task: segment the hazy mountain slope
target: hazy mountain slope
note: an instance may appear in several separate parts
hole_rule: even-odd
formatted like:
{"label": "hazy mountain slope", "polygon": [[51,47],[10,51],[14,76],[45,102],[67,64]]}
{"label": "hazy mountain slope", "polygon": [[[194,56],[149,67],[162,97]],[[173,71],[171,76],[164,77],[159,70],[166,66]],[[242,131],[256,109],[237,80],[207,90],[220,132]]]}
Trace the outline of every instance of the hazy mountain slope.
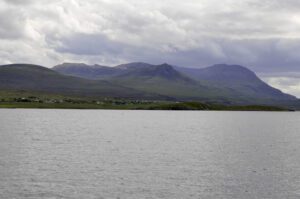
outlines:
{"label": "hazy mountain slope", "polygon": [[202,82],[206,82],[212,85],[216,86],[220,88],[225,88],[229,89],[234,90],[244,96],[254,98],[274,100],[296,100],[296,97],[281,92],[281,91],[270,86],[257,77],[255,73],[246,68],[242,66],[236,65],[230,65],[220,64],[209,67],[201,69],[197,69],[178,67],[176,69],[181,72],[198,81]]}
{"label": "hazy mountain slope", "polygon": [[0,88],[7,90],[19,90],[40,91],[44,92],[83,96],[111,97],[136,98],[138,99],[143,98],[155,99],[164,97],[155,94],[151,94],[117,85],[104,81],[100,80],[96,81],[62,75],[52,70],[39,66],[34,65],[18,64],[11,65],[0,66]]}
{"label": "hazy mountain slope", "polygon": [[[173,67],[167,64],[157,65],[153,65],[140,62],[132,63],[119,65],[113,68],[92,66],[81,64],[64,64],[56,66],[53,69],[63,74],[68,75],[77,76],[89,79],[99,79],[104,78],[112,83],[136,89],[145,92],[155,93],[161,95],[166,95],[172,98],[185,99],[205,100],[212,97],[216,97],[215,93],[219,94],[220,92],[215,89],[203,87],[199,83],[174,69]],[[110,71],[107,73],[107,68]]]}
{"label": "hazy mountain slope", "polygon": [[141,78],[149,80],[150,79],[155,78],[159,78],[171,81],[180,81],[186,83],[192,83],[190,84],[196,83],[194,80],[184,75],[176,70],[170,65],[166,64],[161,64],[163,65],[150,65],[142,67],[131,68],[127,68],[127,72],[122,74],[118,76],[115,77],[118,78]]}
{"label": "hazy mountain slope", "polygon": [[89,79],[105,79],[105,78],[114,76],[119,75],[123,73],[123,71],[117,68],[98,65],[88,65],[81,63],[64,63],[53,67],[52,69],[62,74],[72,76],[84,78]]}
{"label": "hazy mountain slope", "polygon": [[147,92],[156,93],[162,95],[166,95],[175,98],[179,100],[192,100],[211,101],[215,101],[221,103],[226,103],[230,101],[230,97],[231,91],[224,89],[221,90],[216,87],[212,86],[205,86],[181,73],[176,70],[170,65],[166,64],[160,65],[145,65],[141,68],[137,67],[133,69],[127,71],[127,73],[114,77],[110,81],[116,84],[123,85],[139,90]]}
{"label": "hazy mountain slope", "polygon": [[54,67],[54,70],[66,75],[78,76],[83,78],[92,79],[105,79],[110,82],[122,86],[129,87],[142,92],[146,92],[155,93],[159,95],[164,95],[181,100],[194,100],[209,101],[223,103],[252,104],[258,103],[263,104],[269,104],[288,103],[297,99],[293,96],[282,93],[280,90],[273,88],[262,81],[255,75],[255,73],[244,67],[236,65],[229,65],[221,64],[201,69],[184,68],[180,67],[174,67],[167,64],[155,65],[139,62],[119,65],[115,67],[108,67],[96,65],[92,66],[81,64],[64,64]]}
{"label": "hazy mountain slope", "polygon": [[89,65],[82,63],[64,63],[53,67],[52,69],[62,74],[72,76],[96,80],[102,79],[106,79],[117,76],[122,74],[127,73],[130,71],[144,68],[153,66],[153,65],[145,63],[139,62],[136,62],[132,63],[124,64],[113,67],[104,66],[98,65]]}

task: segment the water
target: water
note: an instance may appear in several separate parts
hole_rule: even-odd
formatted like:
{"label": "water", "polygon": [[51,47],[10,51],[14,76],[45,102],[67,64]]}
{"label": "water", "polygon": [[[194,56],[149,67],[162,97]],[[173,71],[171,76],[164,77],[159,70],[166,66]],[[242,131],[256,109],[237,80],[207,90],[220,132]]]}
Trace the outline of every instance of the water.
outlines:
{"label": "water", "polygon": [[134,199],[153,198],[186,199],[190,198],[217,199],[261,199],[265,198],[276,199],[288,198],[293,199],[300,198],[300,113],[237,112],[175,112],[153,111],[108,111],[90,110],[86,111],[74,110],[9,110],[1,109],[0,116],[0,198],[82,198],[86,199],[93,198],[123,198]]}

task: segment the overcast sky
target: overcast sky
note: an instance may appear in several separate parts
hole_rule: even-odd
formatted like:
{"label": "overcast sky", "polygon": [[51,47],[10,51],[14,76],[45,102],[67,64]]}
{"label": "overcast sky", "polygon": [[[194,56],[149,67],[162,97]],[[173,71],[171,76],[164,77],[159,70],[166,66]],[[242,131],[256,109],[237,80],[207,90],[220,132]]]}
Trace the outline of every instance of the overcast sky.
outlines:
{"label": "overcast sky", "polygon": [[300,96],[300,0],[191,0],[64,0],[0,0],[0,64],[13,63],[31,63],[43,65],[49,67],[64,62],[80,62],[113,65],[126,62],[141,61],[157,64],[166,62],[175,65],[191,67],[203,67],[218,63],[238,64],[243,65],[253,70],[269,83],[287,92]]}

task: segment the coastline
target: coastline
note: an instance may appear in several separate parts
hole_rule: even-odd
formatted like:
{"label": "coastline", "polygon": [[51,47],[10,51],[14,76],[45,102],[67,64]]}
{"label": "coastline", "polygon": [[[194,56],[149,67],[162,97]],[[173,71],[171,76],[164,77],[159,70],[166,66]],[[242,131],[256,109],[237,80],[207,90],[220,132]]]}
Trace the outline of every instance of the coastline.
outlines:
{"label": "coastline", "polygon": [[124,104],[104,103],[102,104],[88,103],[43,103],[21,102],[0,102],[0,109],[63,109],[86,110],[154,110],[177,111],[257,111],[280,112],[294,112],[295,110],[274,106],[253,105],[237,106],[231,106],[211,104],[206,104],[198,102],[160,102],[140,104]]}

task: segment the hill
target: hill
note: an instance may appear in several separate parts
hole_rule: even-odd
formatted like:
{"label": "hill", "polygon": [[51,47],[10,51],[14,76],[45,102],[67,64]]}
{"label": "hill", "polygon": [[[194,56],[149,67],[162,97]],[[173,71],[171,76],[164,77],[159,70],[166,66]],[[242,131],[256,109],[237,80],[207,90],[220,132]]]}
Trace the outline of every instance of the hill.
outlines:
{"label": "hill", "polygon": [[52,69],[62,74],[71,76],[78,77],[95,80],[101,79],[105,79],[105,78],[114,76],[122,74],[122,70],[120,70],[114,67],[110,67],[98,65],[89,65],[81,63],[64,63],[53,67]]}
{"label": "hill", "polygon": [[16,90],[37,91],[47,93],[92,97],[108,97],[131,98],[135,98],[139,99],[142,98],[151,99],[164,98],[155,94],[151,94],[118,85],[115,85],[109,82],[101,80],[92,80],[75,77],[67,76],[41,66],[24,64],[13,64],[11,65],[6,65],[0,66],[0,89],[5,90]]}
{"label": "hill", "polygon": [[[270,86],[258,78],[255,73],[245,67],[237,65],[232,65],[220,64],[198,69],[171,66],[167,64],[158,65],[154,65],[141,62],[124,64],[114,67],[95,67],[83,65],[81,67],[87,70],[82,70],[78,73],[75,66],[69,65],[68,68],[73,71],[72,74],[62,70],[57,70],[63,66],[56,67],[54,69],[66,75],[70,75],[93,79],[105,79],[111,83],[133,88],[140,91],[154,93],[161,95],[165,95],[178,100],[194,100],[217,103],[228,104],[262,104],[266,105],[289,104],[294,104],[297,100],[295,97],[281,92],[281,91]],[[86,68],[96,68],[97,72]],[[88,78],[97,73],[96,77]],[[103,71],[109,69],[110,73]]]}
{"label": "hill", "polygon": [[156,93],[161,95],[165,95],[174,98],[178,100],[187,101],[191,100],[210,101],[214,100],[219,103],[224,103],[224,96],[220,95],[221,91],[217,88],[209,86],[205,86],[174,69],[174,67],[170,65],[166,64],[160,65],[150,65],[141,67],[131,68],[127,68],[127,72],[122,74],[118,76],[112,77],[109,81],[115,84],[122,85],[126,85],[126,87],[134,88],[134,89],[146,92]]}
{"label": "hill", "polygon": [[248,98],[253,98],[260,99],[265,101],[269,100],[274,102],[279,101],[290,101],[296,100],[296,97],[284,93],[277,89],[270,86],[258,78],[256,74],[245,67],[237,65],[232,65],[220,64],[218,65],[214,65],[206,68],[196,69],[189,68],[177,67],[177,70],[187,75],[195,80],[202,82],[206,82],[212,85],[222,88],[226,88],[232,90],[234,90],[240,94]]}
{"label": "hill", "polygon": [[105,79],[117,76],[128,73],[130,71],[141,70],[141,69],[153,67],[154,65],[149,64],[140,62],[133,62],[135,63],[131,63],[118,65],[114,67],[103,66],[95,64],[96,65],[89,65],[82,63],[65,63],[58,65],[55,66],[51,69],[65,75],[79,77],[89,79],[97,80],[101,79]]}
{"label": "hill", "polygon": [[21,90],[64,95],[74,95],[82,97],[113,98],[147,99],[156,100],[189,101],[200,101],[205,103],[209,103],[231,105],[282,105],[290,107],[298,106],[299,102],[296,97],[286,94],[270,86],[258,78],[255,73],[242,66],[220,64],[205,68],[199,69],[176,67],[167,64],[155,65],[139,62],[112,67],[71,63],[62,64],[50,69],[40,66],[24,64],[16,64],[0,66],[0,90]]}

